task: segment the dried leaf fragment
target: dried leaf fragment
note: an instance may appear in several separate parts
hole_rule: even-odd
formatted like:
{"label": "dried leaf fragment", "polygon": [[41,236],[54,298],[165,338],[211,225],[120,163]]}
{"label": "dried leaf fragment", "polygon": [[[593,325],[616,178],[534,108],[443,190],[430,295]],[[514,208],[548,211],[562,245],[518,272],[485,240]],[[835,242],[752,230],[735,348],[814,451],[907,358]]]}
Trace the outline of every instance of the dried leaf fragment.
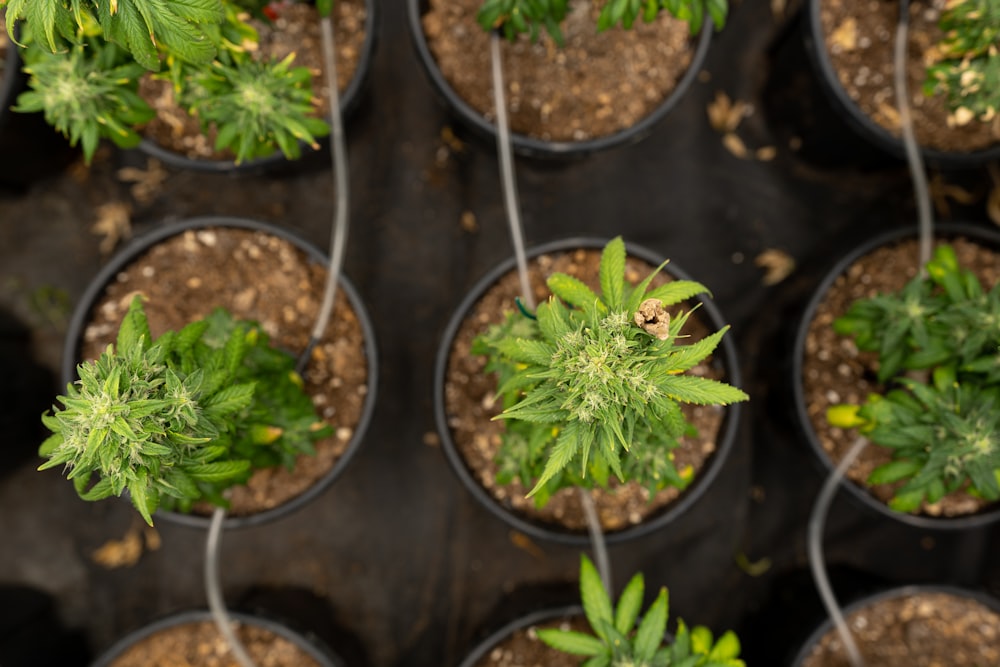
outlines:
{"label": "dried leaf fragment", "polygon": [[708,105],[707,114],[711,127],[718,132],[723,134],[735,132],[744,117],[749,115],[751,107],[748,103],[738,100],[732,101],[726,93],[720,90],[716,92],[715,100]]}
{"label": "dried leaf fragment", "polygon": [[158,532],[152,527],[134,523],[121,540],[112,539],[93,552],[92,557],[93,562],[107,569],[116,569],[134,566],[140,559],[145,549],[152,552],[160,548],[161,541]]}
{"label": "dried leaf fragment", "polygon": [[96,211],[97,219],[90,228],[91,232],[102,237],[99,248],[103,254],[109,254],[117,245],[120,241],[130,238],[132,230],[130,218],[131,210],[129,206],[122,202],[109,202],[98,207]]}
{"label": "dried leaf fragment", "polygon": [[755,158],[760,161],[764,162],[768,162],[774,159],[777,154],[777,149],[773,146],[763,146],[755,150]]}
{"label": "dried leaf fragment", "polygon": [[470,233],[475,233],[479,229],[477,220],[475,214],[471,211],[467,210],[462,212],[460,219],[460,225],[463,231]]}
{"label": "dried leaf fragment", "polygon": [[928,180],[928,188],[936,210],[941,215],[947,217],[951,214],[949,199],[965,206],[974,203],[978,198],[976,194],[957,185],[948,183],[940,172],[935,172]]}
{"label": "dried leaf fragment", "polygon": [[159,195],[168,176],[167,172],[159,161],[155,159],[149,159],[145,170],[134,167],[123,167],[117,173],[120,181],[133,184],[130,190],[132,195],[139,204],[149,204]]}
{"label": "dried leaf fragment", "polygon": [[723,136],[722,140],[723,144],[727,150],[736,157],[742,159],[748,159],[750,153],[746,146],[740,137],[732,133],[728,133]]}
{"label": "dried leaf fragment", "polygon": [[509,536],[511,543],[518,548],[524,550],[532,556],[538,559],[543,559],[545,555],[543,550],[528,536],[518,531],[510,531]]}
{"label": "dried leaf fragment", "polygon": [[634,313],[634,320],[637,325],[644,330],[662,341],[667,339],[669,335],[670,316],[659,299],[647,299],[640,304],[636,313]]}
{"label": "dried leaf fragment", "polygon": [[464,149],[464,143],[457,137],[449,126],[443,126],[440,132],[440,137],[444,144],[454,153],[461,153]]}
{"label": "dried leaf fragment", "polygon": [[755,265],[766,270],[762,282],[766,286],[770,286],[779,283],[790,275],[795,268],[795,261],[791,256],[783,251],[776,249],[767,249],[758,255],[755,259]]}

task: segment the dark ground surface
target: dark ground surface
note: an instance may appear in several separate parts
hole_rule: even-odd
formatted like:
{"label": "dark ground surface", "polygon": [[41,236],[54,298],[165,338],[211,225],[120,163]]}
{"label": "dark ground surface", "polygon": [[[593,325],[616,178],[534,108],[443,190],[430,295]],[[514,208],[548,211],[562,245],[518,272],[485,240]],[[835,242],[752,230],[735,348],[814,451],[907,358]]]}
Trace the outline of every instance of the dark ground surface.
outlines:
{"label": "dark ground surface", "polygon": [[[620,586],[636,570],[644,571],[650,586],[669,586],[673,616],[741,633],[750,665],[783,666],[801,634],[819,620],[817,599],[805,570],[805,519],[822,478],[793,423],[787,373],[796,310],[803,306],[824,265],[865,234],[910,223],[915,209],[905,165],[865,147],[838,119],[813,83],[796,24],[773,16],[767,3],[757,0],[736,5],[728,26],[713,42],[703,77],[646,141],[566,163],[517,162],[526,235],[532,244],[574,235],[618,235],[662,253],[712,289],[740,351],[744,389],[750,394],[738,443],[715,484],[689,515],[661,532],[611,549],[615,579]],[[227,598],[235,609],[264,610],[312,630],[361,666],[453,666],[480,635],[542,602],[573,602],[578,549],[519,540],[460,487],[440,450],[424,438],[434,431],[431,391],[433,359],[445,322],[474,281],[509,254],[494,147],[463,134],[434,95],[412,49],[402,2],[382,4],[377,47],[366,103],[348,124],[352,223],[346,269],[374,319],[380,354],[377,407],[363,447],[343,476],[313,504],[278,522],[225,534],[222,575]],[[96,548],[135,529],[137,518],[125,502],[83,503],[57,472],[35,473],[40,415],[59,390],[56,375],[68,312],[105,260],[92,227],[98,207],[113,200],[131,202],[136,234],[169,220],[210,213],[278,221],[326,248],[333,207],[329,172],[319,167],[286,176],[233,177],[171,171],[152,202],[140,203],[115,173],[122,164],[146,165],[141,155],[106,152],[89,171],[75,165],[0,198],[0,353],[4,369],[0,490],[0,665],[81,665],[122,635],[171,611],[205,606],[201,583],[203,533],[159,521],[160,546],[128,567],[106,570],[92,559]],[[951,536],[888,524],[842,497],[835,502],[827,531],[827,553],[841,597],[888,585],[925,582],[961,584],[1000,593],[999,539],[995,528]],[[705,108],[719,90],[754,107],[737,132],[749,147],[776,146],[771,162],[736,159],[707,123]],[[988,226],[983,199],[990,179],[985,168],[947,177],[972,189],[979,199],[963,207],[952,203],[950,216]],[[754,259],[766,249],[779,249],[796,260],[797,271],[771,287]],[[46,158],[40,151],[4,149],[6,168],[22,175]],[[448,126],[467,142],[459,152],[441,139]],[[19,658],[14,652],[33,636],[45,637]],[[475,232],[459,225],[464,212],[475,214]]]}

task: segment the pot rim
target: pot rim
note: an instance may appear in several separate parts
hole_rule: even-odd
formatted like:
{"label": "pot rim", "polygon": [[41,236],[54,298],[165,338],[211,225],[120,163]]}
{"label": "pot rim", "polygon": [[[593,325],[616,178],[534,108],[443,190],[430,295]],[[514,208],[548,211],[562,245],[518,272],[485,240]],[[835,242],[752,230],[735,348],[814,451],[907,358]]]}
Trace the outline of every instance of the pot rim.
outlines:
{"label": "pot rim", "polygon": [[[855,244],[852,250],[838,258],[828,270],[812,293],[806,307],[799,316],[793,348],[791,372],[795,418],[799,428],[823,473],[829,475],[834,466],[820,443],[807,412],[802,378],[807,332],[820,303],[834,282],[854,262],[878,248],[916,236],[918,231],[914,225],[884,231],[859,244]],[[927,515],[897,512],[873,496],[863,487],[845,477],[840,478],[839,489],[846,489],[850,497],[875,513],[913,527],[928,530],[965,530],[993,523],[1000,519],[1000,502],[975,514],[952,517],[935,517]],[[1000,233],[989,228],[966,223],[937,223],[935,230],[935,237],[963,237],[993,245],[1000,249]]]}
{"label": "pot rim", "polygon": [[[78,355],[78,344],[92,308],[108,283],[126,266],[157,243],[189,230],[213,227],[227,227],[267,233],[291,243],[315,263],[329,265],[329,260],[325,254],[299,234],[270,222],[229,216],[198,216],[175,222],[166,222],[147,233],[135,238],[112,257],[89,283],[73,312],[64,341],[61,371],[61,388],[75,380]],[[275,507],[253,514],[241,516],[226,516],[224,526],[229,529],[263,524],[291,514],[324,492],[343,471],[359,449],[372,418],[377,391],[378,375],[377,348],[373,323],[357,291],[346,275],[342,273],[338,283],[338,291],[343,291],[359,322],[364,340],[364,349],[367,360],[367,389],[360,417],[345,451],[329,471],[314,484],[298,495]],[[162,510],[158,510],[155,515],[179,524],[207,529],[212,517]]]}
{"label": "pot rim", "polygon": [[[463,485],[481,505],[514,529],[535,538],[566,545],[583,546],[591,544],[587,532],[572,532],[547,523],[532,520],[511,509],[506,508],[482,487],[457,449],[449,426],[443,398],[448,362],[455,337],[467,314],[484,293],[505,274],[516,268],[516,258],[509,257],[480,278],[466,294],[449,321],[438,348],[434,369],[434,416],[444,452],[451,467]],[[662,510],[639,523],[620,530],[604,533],[605,541],[610,544],[636,539],[658,530],[674,521],[698,501],[710,487],[728,458],[737,437],[741,407],[739,403],[725,406],[723,421],[716,439],[716,448],[693,483]],[[529,259],[548,253],[561,252],[579,248],[600,249],[606,245],[607,239],[595,237],[572,237],[538,245],[526,251]],[[726,371],[726,381],[734,386],[742,385],[733,336],[724,336],[714,355]],[[726,323],[713,301],[703,295],[698,295],[699,308],[715,331]],[[627,255],[656,266],[665,259],[650,250],[631,243],[626,243]],[[663,270],[676,279],[693,280],[688,274],[672,262]]]}
{"label": "pot rim", "polygon": [[[1000,613],[1000,600],[980,591],[947,584],[912,584],[889,589],[863,596],[842,608],[842,612],[845,618],[857,611],[877,603],[889,600],[923,594],[942,593],[980,603],[995,612]],[[811,651],[828,632],[833,629],[833,621],[827,618],[812,631],[801,645],[791,663],[792,667],[801,667]]]}
{"label": "pot rim", "polygon": [[[706,12],[701,32],[697,38],[691,63],[674,88],[659,105],[634,125],[612,134],[581,141],[548,141],[511,131],[511,144],[514,152],[522,156],[543,159],[562,159],[580,157],[619,146],[633,144],[643,139],[653,131],[654,126],[676,107],[694,82],[707,56],[714,26]],[[460,97],[442,73],[428,45],[420,20],[426,11],[427,0],[407,0],[407,11],[411,40],[426,74],[438,95],[457,114],[461,121],[483,139],[497,143],[497,133],[494,124],[486,120],[482,114]]]}
{"label": "pot rim", "polygon": [[[262,173],[283,165],[298,161],[287,159],[279,149],[267,156],[250,159],[238,164],[232,160],[193,158],[162,146],[153,140],[143,137],[137,146],[139,151],[149,157],[154,158],[171,167],[182,170],[241,175],[249,175]],[[364,26],[365,38],[355,73],[340,97],[340,105],[342,117],[346,121],[361,104],[362,92],[367,85],[372,65],[377,38],[377,28],[376,23],[378,2],[371,0],[364,0],[366,15]],[[326,150],[329,145],[329,136],[318,138],[319,150]],[[314,150],[301,140],[299,144],[303,152]]]}
{"label": "pot rim", "polygon": [[516,631],[541,623],[556,619],[573,617],[583,615],[584,611],[581,605],[569,605],[560,607],[552,607],[524,614],[507,623],[477,643],[461,662],[459,667],[475,667],[478,661],[485,656],[498,644]]}
{"label": "pot rim", "polygon": [[[96,659],[92,667],[108,667],[128,649],[157,633],[176,626],[213,620],[211,611],[198,609],[176,612],[147,624],[128,633],[114,643]],[[245,625],[260,627],[293,643],[324,667],[344,667],[345,663],[340,657],[316,637],[300,633],[281,623],[258,615],[239,612],[227,612],[231,619]]]}
{"label": "pot rim", "polygon": [[16,101],[16,96],[19,86],[19,79],[23,79],[22,64],[17,44],[9,40],[5,53],[3,67],[0,73],[0,129],[5,125],[8,118],[13,113],[12,108]]}
{"label": "pot rim", "polygon": [[[899,159],[906,160],[906,152],[901,138],[897,137],[877,123],[852,100],[840,84],[830,56],[826,48],[820,13],[821,0],[809,0],[806,20],[802,22],[807,53],[814,69],[818,71],[822,88],[844,114],[849,125],[858,133],[874,145]],[[942,168],[959,169],[972,169],[1000,157],[1000,142],[992,146],[969,152],[947,151],[920,145],[920,152],[928,163]]]}

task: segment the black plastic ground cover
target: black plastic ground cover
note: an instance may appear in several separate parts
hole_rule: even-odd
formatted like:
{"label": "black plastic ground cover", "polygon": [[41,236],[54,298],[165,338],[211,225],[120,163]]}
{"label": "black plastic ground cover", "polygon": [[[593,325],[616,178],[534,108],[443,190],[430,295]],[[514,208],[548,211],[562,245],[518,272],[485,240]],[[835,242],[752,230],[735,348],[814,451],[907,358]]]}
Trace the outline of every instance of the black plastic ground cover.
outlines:
{"label": "black plastic ground cover", "polygon": [[[809,509],[822,480],[795,425],[788,379],[795,320],[831,259],[878,231],[911,224],[916,214],[905,164],[865,146],[829,107],[802,52],[801,33],[763,1],[734,5],[728,26],[714,37],[702,73],[680,103],[640,143],[610,149],[570,163],[517,159],[525,234],[532,245],[572,236],[621,236],[671,259],[706,285],[730,325],[749,402],[742,406],[741,431],[712,488],[683,522],[610,549],[615,586],[643,570],[650,595],[662,584],[671,589],[671,618],[740,632],[749,665],[786,665],[802,637],[791,637],[785,626],[816,627],[817,599],[805,572],[805,530]],[[465,492],[451,471],[437,441],[432,400],[434,354],[449,317],[477,280],[510,255],[495,149],[448,116],[412,52],[404,3],[383,3],[368,94],[348,125],[352,221],[345,268],[372,318],[379,344],[379,397],[365,442],[343,476],[308,506],[281,520],[226,533],[221,546],[223,591],[237,610],[261,588],[280,594],[253,600],[257,612],[282,599],[284,617],[303,616],[334,650],[350,643],[358,665],[432,667],[456,665],[478,640],[532,609],[576,603],[580,547],[545,543],[511,531]],[[326,248],[333,211],[330,172],[313,161],[281,179],[172,171],[153,189],[135,188],[136,167],[155,180],[144,155],[109,151],[99,154],[92,168],[59,170],[24,193],[0,196],[0,308],[12,322],[3,335],[5,378],[47,386],[48,392],[27,391],[1,409],[16,422],[17,441],[3,445],[19,455],[0,458],[0,583],[34,589],[49,597],[60,627],[85,638],[91,659],[126,633],[174,611],[205,606],[201,577],[204,530],[157,521],[158,549],[126,502],[84,503],[57,470],[37,472],[38,417],[59,393],[58,370],[68,315],[108,258],[92,228],[104,203],[128,203],[135,233],[156,229],[163,221],[206,215],[240,216],[276,222]],[[954,534],[886,524],[839,496],[828,520],[825,545],[839,593],[915,583],[945,583],[1000,593],[1000,535],[989,529]],[[735,132],[751,151],[773,145],[775,157],[767,161],[734,157],[707,121],[706,108],[720,92],[753,105]],[[948,217],[986,226],[987,170],[947,177],[979,198],[967,204],[948,199]],[[137,530],[143,555],[129,567],[105,568],[93,556],[98,549]],[[796,269],[782,281],[768,285],[759,259],[772,249],[794,260]],[[280,592],[305,590],[310,602]]]}

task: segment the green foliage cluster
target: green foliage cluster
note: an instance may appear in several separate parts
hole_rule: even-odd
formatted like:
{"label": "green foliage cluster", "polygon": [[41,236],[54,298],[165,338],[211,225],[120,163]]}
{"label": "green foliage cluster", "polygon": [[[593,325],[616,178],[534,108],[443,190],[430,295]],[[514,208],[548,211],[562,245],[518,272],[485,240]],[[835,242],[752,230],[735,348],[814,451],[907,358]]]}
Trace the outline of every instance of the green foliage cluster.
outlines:
{"label": "green foliage cluster", "polygon": [[299,453],[313,454],[313,441],[330,434],[332,428],[317,419],[311,400],[303,391],[301,378],[294,371],[295,358],[268,345],[268,338],[255,323],[235,320],[226,310],[216,309],[210,316],[152,340],[140,296],[135,298],[119,329],[116,346],[110,346],[97,360],[78,365],[79,381],[68,385],[66,395],[57,397],[63,406],[41,417],[51,434],[39,448],[46,461],[40,469],[63,466],[83,500],[98,500],[128,491],[132,502],[148,524],[159,507],[187,512],[195,502],[205,501],[226,507],[223,491],[247,480],[254,469],[283,465],[292,468]]}
{"label": "green foliage cluster", "polygon": [[989,500],[1000,499],[1000,284],[986,291],[972,272],[960,268],[952,246],[938,246],[924,276],[915,277],[897,294],[884,294],[855,302],[845,315],[833,322],[838,334],[853,337],[859,349],[878,353],[878,379],[887,385],[886,393],[870,395],[863,405],[835,405],[828,413],[828,420],[836,426],[859,427],[874,443],[892,449],[893,461],[874,470],[868,482],[875,484],[902,482],[889,505],[900,511],[916,511],[924,501],[934,503],[948,493],[961,489]]}
{"label": "green foliage cluster", "polygon": [[938,92],[945,92],[952,113],[951,120],[958,125],[964,125],[975,119],[985,122],[993,122],[1000,110],[1000,0],[949,0],[938,23],[945,37],[939,45],[936,60],[928,69],[925,91],[928,95]]}
{"label": "green foliage cluster", "polygon": [[644,595],[644,579],[640,573],[633,576],[614,606],[592,562],[582,554],[580,573],[580,589],[584,612],[594,634],[555,629],[538,629],[538,637],[549,646],[566,653],[588,657],[581,667],[745,667],[745,663],[739,659],[740,644],[736,635],[730,630],[715,640],[707,627],[697,626],[690,629],[679,619],[672,643],[663,646],[668,619],[668,591],[663,587],[637,626]]}
{"label": "green foliage cluster", "polygon": [[[539,28],[543,26],[557,44],[562,45],[564,41],[560,25],[565,18],[568,8],[568,0],[485,0],[477,13],[477,20],[484,30],[501,29],[507,39],[513,40],[520,34],[527,33],[533,41],[539,37]],[[597,30],[603,31],[618,25],[629,30],[639,18],[648,23],[652,22],[662,11],[666,11],[689,24],[692,35],[701,32],[706,10],[717,29],[723,28],[728,12],[728,0],[607,0],[598,15]]]}
{"label": "green foliage cluster", "polygon": [[[529,494],[542,506],[556,490],[569,486],[607,485],[612,473],[623,481],[635,480],[654,492],[668,485],[685,488],[693,473],[675,468],[672,451],[692,428],[681,410],[680,403],[724,405],[748,399],[745,393],[725,383],[684,373],[706,359],[718,345],[728,326],[691,345],[679,345],[690,311],[670,317],[663,309],[707,290],[695,281],[675,280],[650,290],[651,282],[662,266],[633,288],[625,278],[626,248],[621,238],[615,238],[603,249],[600,266],[601,296],[574,277],[557,273],[547,280],[553,296],[537,308],[536,320],[514,313],[475,340],[472,352],[488,356],[486,371],[497,373],[506,429],[498,459],[500,484],[517,479],[534,487]],[[648,325],[640,311],[652,307],[660,311],[658,323]]]}
{"label": "green foliage cluster", "polygon": [[217,130],[216,150],[233,149],[237,162],[282,150],[290,159],[300,156],[299,140],[311,144],[330,131],[325,122],[316,118],[310,77],[307,68],[292,68],[289,61],[261,62],[254,55],[258,34],[247,21],[251,11],[260,12],[261,0],[0,0],[0,7],[6,7],[7,25],[13,39],[13,27],[17,23],[30,89],[19,97],[17,111],[39,112],[74,145],[79,143],[88,162],[103,137],[122,147],[134,147],[140,140],[138,129],[155,114],[137,92],[140,77],[149,71],[170,81],[178,103],[201,122],[203,131]]}

